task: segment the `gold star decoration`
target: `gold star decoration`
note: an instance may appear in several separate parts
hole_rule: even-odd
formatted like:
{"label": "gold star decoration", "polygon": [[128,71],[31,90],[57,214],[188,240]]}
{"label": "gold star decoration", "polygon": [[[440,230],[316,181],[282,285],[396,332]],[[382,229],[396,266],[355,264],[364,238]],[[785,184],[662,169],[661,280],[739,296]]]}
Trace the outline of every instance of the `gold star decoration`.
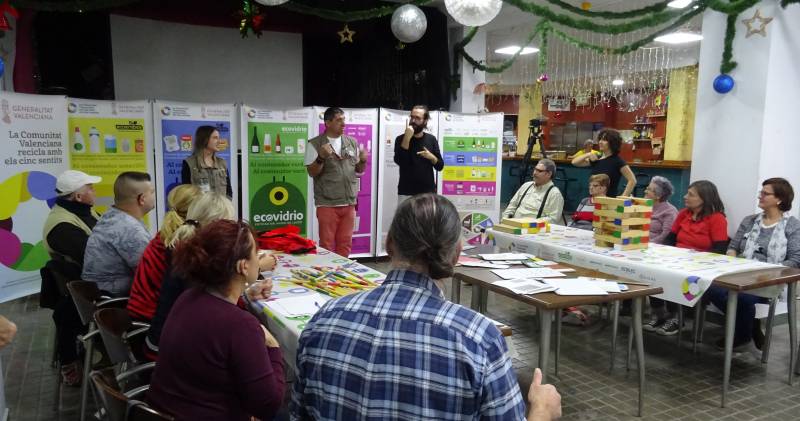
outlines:
{"label": "gold star decoration", "polygon": [[343,29],[342,30],[337,32],[337,33],[340,37],[340,44],[345,44],[343,43],[347,42],[353,43],[353,36],[354,36],[356,32],[349,29],[348,25],[346,24],[345,24]]}
{"label": "gold star decoration", "polygon": [[[774,19],[771,17],[762,17],[760,14],[760,9],[757,9],[755,13],[752,18],[746,19],[741,20],[747,27],[747,31],[746,38],[748,38],[752,35],[759,34],[766,37],[766,26]],[[758,29],[754,29],[755,21],[759,21]]]}

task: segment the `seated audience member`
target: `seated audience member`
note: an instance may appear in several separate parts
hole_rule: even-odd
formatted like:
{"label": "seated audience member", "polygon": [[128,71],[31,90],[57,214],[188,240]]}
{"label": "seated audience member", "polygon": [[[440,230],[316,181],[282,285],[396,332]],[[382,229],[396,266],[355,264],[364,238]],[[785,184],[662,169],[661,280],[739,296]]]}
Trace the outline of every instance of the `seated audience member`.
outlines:
{"label": "seated audience member", "polygon": [[[301,334],[297,354],[297,379],[294,385],[290,410],[294,419],[336,420],[372,419],[486,419],[525,420],[525,404],[509,357],[505,340],[492,321],[480,314],[447,300],[443,293],[443,280],[451,276],[461,250],[460,218],[454,205],[444,197],[429,193],[413,196],[399,205],[386,240],[392,268],[383,284],[374,289],[328,301],[313,317]],[[540,373],[536,373],[529,395],[532,405],[528,419],[549,419],[560,415],[560,397],[553,387],[541,386]]]}
{"label": "seated audience member", "polygon": [[82,280],[96,282],[101,290],[118,297],[128,295],[135,272],[143,252],[152,237],[141,219],[154,208],[155,201],[154,188],[149,174],[138,172],[123,172],[117,178],[114,184],[114,205],[103,215],[94,228],[87,242],[84,258],[84,265],[82,275]]}
{"label": "seated audience member", "polygon": [[[669,234],[663,244],[700,251],[724,254],[727,246],[727,222],[724,212],[724,207],[715,185],[708,180],[701,180],[691,183],[684,198],[685,208],[679,212]],[[654,331],[661,335],[675,335],[683,328],[679,324],[676,312],[678,308],[676,303],[667,303],[662,299],[650,297],[651,311],[651,320],[642,327],[647,331]]]}
{"label": "seated audience member", "polygon": [[649,242],[651,243],[662,244],[669,234],[678,212],[677,208],[668,201],[674,190],[670,181],[664,177],[660,176],[654,176],[645,190],[645,198],[653,199],[653,208],[651,220]]}
{"label": "seated audience member", "polygon": [[190,204],[202,194],[201,190],[196,186],[189,184],[184,184],[173,188],[169,193],[167,198],[169,209],[165,216],[160,230],[145,248],[136,270],[131,288],[127,309],[131,317],[137,320],[149,323],[153,318],[169,258],[170,251],[165,245],[171,243],[174,233],[183,223]]}
{"label": "seated audience member", "polygon": [[572,223],[568,226],[586,230],[593,230],[592,223],[595,208],[594,197],[606,196],[607,191],[610,181],[609,177],[604,174],[596,174],[589,177],[589,196],[581,200],[576,211],[572,216]]}
{"label": "seated audience member", "polygon": [[[91,176],[80,171],[68,170],[58,176],[56,183],[57,199],[44,224],[42,238],[51,260],[56,261],[61,271],[60,275],[69,280],[80,280],[86,245],[92,230],[100,217],[92,208],[95,202],[96,194],[93,185],[102,181],[101,177]],[[52,315],[56,329],[57,341],[57,350],[63,384],[70,386],[78,386],[82,380],[82,371],[76,341],[77,336],[84,333],[86,329],[70,296],[61,296],[57,301]]]}
{"label": "seated audience member", "polygon": [[164,327],[161,350],[146,399],[152,406],[181,420],[234,420],[249,421],[251,416],[271,421],[283,402],[285,383],[282,355],[277,341],[252,314],[237,307],[237,301],[249,283],[255,282],[259,274],[259,258],[255,233],[247,224],[226,220],[218,220],[200,228],[194,236],[181,242],[173,253],[174,271],[195,285],[177,300]]}
{"label": "seated audience member", "polygon": [[[219,220],[235,220],[235,209],[230,199],[220,193],[210,192],[202,195],[189,206],[184,223],[176,229],[170,241],[166,245],[168,249],[173,249],[182,242],[190,239],[203,227]],[[153,318],[147,335],[145,352],[149,358],[155,359],[159,351],[159,345],[162,329],[175,302],[188,286],[187,280],[171,270],[172,262],[168,260],[164,278]],[[275,257],[269,254],[260,255],[261,271],[270,270],[275,267],[276,261]],[[248,293],[255,290],[251,288]]]}
{"label": "seated audience member", "polygon": [[[728,247],[727,255],[736,256],[789,267],[800,267],[800,220],[793,216],[789,215],[794,197],[793,189],[790,183],[782,178],[771,178],[764,181],[758,195],[758,207],[763,211],[744,218]],[[764,335],[755,316],[755,304],[766,302],[766,299],[748,294],[739,294],[738,298],[733,346],[738,347],[748,344],[752,339],[758,349],[762,348],[764,341]],[[726,312],[728,290],[719,287],[711,286],[704,297],[711,301],[721,311]],[[724,348],[724,337],[716,343],[719,348]]]}
{"label": "seated audience member", "polygon": [[558,188],[552,182],[556,169],[555,163],[549,159],[541,159],[533,169],[533,181],[524,183],[512,198],[507,208],[503,211],[502,216],[508,218],[546,218],[551,223],[560,223],[564,205],[564,199]]}
{"label": "seated audience member", "polygon": [[594,143],[593,139],[586,139],[583,145],[583,148],[577,151],[573,155],[569,156],[569,159],[573,159],[583,155],[587,153],[591,153],[593,152],[599,156],[602,156],[602,153],[593,149]]}

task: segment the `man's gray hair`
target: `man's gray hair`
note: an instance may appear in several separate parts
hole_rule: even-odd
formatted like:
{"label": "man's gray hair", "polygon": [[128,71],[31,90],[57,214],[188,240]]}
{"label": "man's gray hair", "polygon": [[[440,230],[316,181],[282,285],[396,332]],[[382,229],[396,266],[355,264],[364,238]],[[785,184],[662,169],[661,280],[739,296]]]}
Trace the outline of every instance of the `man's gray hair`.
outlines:
{"label": "man's gray hair", "polygon": [[655,189],[653,192],[655,196],[659,198],[659,201],[666,202],[674,192],[674,188],[670,181],[666,178],[662,176],[655,176],[651,178],[650,184],[652,184]]}
{"label": "man's gray hair", "polygon": [[538,160],[538,163],[543,165],[546,171],[550,172],[551,176],[555,178],[556,166],[555,162],[550,159],[546,158],[545,158]]}

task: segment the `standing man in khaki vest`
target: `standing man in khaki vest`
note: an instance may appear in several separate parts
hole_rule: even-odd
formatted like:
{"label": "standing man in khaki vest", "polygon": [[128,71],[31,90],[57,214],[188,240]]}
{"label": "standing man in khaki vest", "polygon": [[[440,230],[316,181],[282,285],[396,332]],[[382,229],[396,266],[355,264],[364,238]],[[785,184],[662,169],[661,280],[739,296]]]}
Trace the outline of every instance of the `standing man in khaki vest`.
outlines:
{"label": "standing man in khaki vest", "polygon": [[330,107],[324,113],[325,132],[309,141],[311,147],[307,148],[304,162],[308,172],[314,181],[314,197],[319,228],[320,246],[348,258],[352,247],[352,238],[355,216],[355,210],[359,185],[358,179],[364,172],[367,160],[366,150],[359,150],[356,139],[344,135],[345,117],[343,110],[336,107]]}

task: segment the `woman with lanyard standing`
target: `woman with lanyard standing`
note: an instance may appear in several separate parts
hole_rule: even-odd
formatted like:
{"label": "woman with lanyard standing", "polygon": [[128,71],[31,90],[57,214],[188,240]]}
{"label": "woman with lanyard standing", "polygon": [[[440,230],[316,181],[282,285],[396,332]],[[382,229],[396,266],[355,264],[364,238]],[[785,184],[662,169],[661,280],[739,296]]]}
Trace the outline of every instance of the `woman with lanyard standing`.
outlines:
{"label": "woman with lanyard standing", "polygon": [[[784,178],[771,178],[764,181],[758,196],[758,206],[762,212],[744,218],[727,249],[728,256],[736,256],[791,267],[800,267],[800,220],[788,214],[791,209],[794,196],[792,185]],[[755,316],[755,304],[765,302],[764,298],[748,294],[740,294],[737,307],[734,340],[734,348],[746,345],[752,340],[760,350],[764,341],[764,335]],[[705,296],[719,309],[725,313],[728,291],[723,288],[711,286]],[[724,348],[724,337],[716,342],[719,348]]]}
{"label": "woman with lanyard standing", "polygon": [[629,196],[632,192],[636,184],[636,179],[632,171],[628,165],[619,155],[621,148],[622,140],[620,134],[616,130],[610,129],[604,129],[598,135],[599,151],[603,154],[599,158],[595,152],[586,153],[573,159],[572,164],[577,167],[584,167],[591,166],[592,170],[592,175],[599,174],[605,174],[609,176],[610,180],[610,185],[606,196],[613,197],[617,196],[619,182],[622,175],[628,181],[621,196]]}
{"label": "woman with lanyard standing", "polygon": [[222,150],[219,131],[215,127],[206,125],[198,127],[195,134],[194,149],[192,155],[185,159],[182,164],[182,184],[192,184],[197,186],[204,192],[212,191],[232,198],[232,191],[229,174],[225,160],[215,155]]}

